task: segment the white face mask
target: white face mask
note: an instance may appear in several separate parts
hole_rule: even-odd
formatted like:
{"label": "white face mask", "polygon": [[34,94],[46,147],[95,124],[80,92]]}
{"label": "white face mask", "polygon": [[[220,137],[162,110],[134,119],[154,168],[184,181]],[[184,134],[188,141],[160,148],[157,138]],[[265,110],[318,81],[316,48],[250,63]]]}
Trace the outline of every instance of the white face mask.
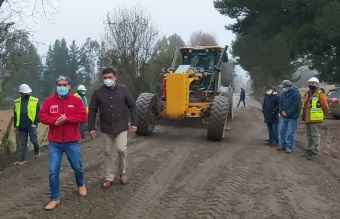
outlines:
{"label": "white face mask", "polygon": [[116,83],[116,81],[111,79],[104,79],[103,83],[108,87],[114,87]]}
{"label": "white face mask", "polygon": [[272,94],[273,91],[271,90],[267,90],[269,91],[266,91],[267,96],[268,95]]}
{"label": "white face mask", "polygon": [[84,91],[80,91],[80,94],[85,95],[86,92]]}
{"label": "white face mask", "polygon": [[283,88],[283,92],[286,92],[288,89],[289,88]]}
{"label": "white face mask", "polygon": [[278,94],[276,93],[278,92],[273,92],[274,95]]}

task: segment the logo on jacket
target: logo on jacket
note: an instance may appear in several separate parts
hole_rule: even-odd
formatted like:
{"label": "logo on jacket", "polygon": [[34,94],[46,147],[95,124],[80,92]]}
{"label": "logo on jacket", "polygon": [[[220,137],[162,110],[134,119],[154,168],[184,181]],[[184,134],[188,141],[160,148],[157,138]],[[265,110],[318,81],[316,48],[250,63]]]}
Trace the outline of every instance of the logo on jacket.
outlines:
{"label": "logo on jacket", "polygon": [[50,113],[58,113],[58,105],[51,105],[50,108]]}
{"label": "logo on jacket", "polygon": [[68,105],[69,108],[74,108],[74,105]]}

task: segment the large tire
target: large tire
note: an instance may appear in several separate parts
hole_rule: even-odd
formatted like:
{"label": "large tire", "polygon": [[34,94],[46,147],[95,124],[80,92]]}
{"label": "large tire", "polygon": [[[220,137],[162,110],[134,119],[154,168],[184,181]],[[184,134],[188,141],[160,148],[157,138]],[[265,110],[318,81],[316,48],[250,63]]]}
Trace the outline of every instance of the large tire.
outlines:
{"label": "large tire", "polygon": [[226,95],[228,98],[229,103],[228,116],[228,121],[230,121],[229,118],[231,118],[231,120],[232,120],[234,116],[233,109],[233,93],[231,92],[227,93]]}
{"label": "large tire", "polygon": [[208,140],[215,141],[220,141],[224,138],[225,132],[225,127],[227,119],[229,106],[229,101],[228,97],[224,96],[215,96],[211,107],[210,112],[207,131],[207,136]]}
{"label": "large tire", "polygon": [[153,131],[155,126],[159,121],[160,116],[159,113],[159,104],[158,99],[154,94],[150,93],[141,93],[138,98],[136,102],[137,110],[137,117],[138,119],[136,135],[142,135],[146,136],[151,135]]}

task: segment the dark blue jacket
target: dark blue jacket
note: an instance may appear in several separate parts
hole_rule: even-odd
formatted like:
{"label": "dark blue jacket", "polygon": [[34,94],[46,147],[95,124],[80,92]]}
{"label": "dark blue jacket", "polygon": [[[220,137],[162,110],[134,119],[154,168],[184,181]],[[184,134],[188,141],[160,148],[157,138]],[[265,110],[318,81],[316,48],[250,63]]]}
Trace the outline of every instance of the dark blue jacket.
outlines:
{"label": "dark blue jacket", "polygon": [[242,89],[240,95],[240,100],[245,100],[245,90]]}
{"label": "dark blue jacket", "polygon": [[284,111],[285,111],[287,115],[283,118],[293,119],[297,119],[298,118],[300,114],[301,102],[301,96],[297,88],[293,86],[292,86],[289,90],[283,93],[282,93],[280,101],[280,115]]}
{"label": "dark blue jacket", "polygon": [[264,115],[264,123],[278,123],[279,119],[279,111],[280,97],[277,95],[271,94],[269,95],[265,95],[263,102],[262,111]]}

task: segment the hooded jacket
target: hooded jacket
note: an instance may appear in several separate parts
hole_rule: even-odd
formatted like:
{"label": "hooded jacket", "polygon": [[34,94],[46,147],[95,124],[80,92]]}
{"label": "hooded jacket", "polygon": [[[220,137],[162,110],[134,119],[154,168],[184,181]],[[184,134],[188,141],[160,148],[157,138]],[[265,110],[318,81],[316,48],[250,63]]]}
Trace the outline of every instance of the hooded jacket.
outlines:
{"label": "hooded jacket", "polygon": [[293,86],[287,91],[282,93],[280,101],[280,116],[284,110],[286,112],[286,116],[283,116],[283,118],[292,119],[296,119],[298,118],[300,114],[301,102],[301,96],[297,88]]}
{"label": "hooded jacket", "polygon": [[[44,124],[49,125],[48,141],[53,142],[60,142],[60,143],[76,141],[80,140],[79,127],[79,123],[84,123],[87,119],[87,115],[86,110],[83,103],[81,99],[77,97],[70,93],[63,99],[60,98],[56,91],[55,94],[48,97],[45,100],[42,104],[40,111],[38,115],[40,120]],[[56,126],[55,124],[56,120],[63,114],[65,114],[66,120],[63,124]]]}

